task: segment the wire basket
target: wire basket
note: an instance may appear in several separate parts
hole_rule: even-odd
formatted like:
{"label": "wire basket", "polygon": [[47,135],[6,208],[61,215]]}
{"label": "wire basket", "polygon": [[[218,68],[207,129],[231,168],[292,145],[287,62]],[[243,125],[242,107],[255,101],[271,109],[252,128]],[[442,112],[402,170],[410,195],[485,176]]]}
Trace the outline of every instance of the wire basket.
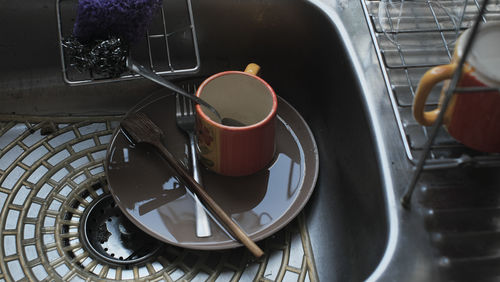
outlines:
{"label": "wire basket", "polygon": [[[191,0],[163,0],[163,4],[155,14],[146,35],[131,47],[130,54],[135,61],[161,75],[173,75],[192,74],[198,72],[200,65],[200,60],[196,32],[191,4]],[[63,78],[68,85],[84,85],[134,79],[141,76],[130,72],[122,74],[118,79],[94,74],[90,72],[83,72],[77,69],[69,63],[69,59],[62,44],[62,40],[72,35],[78,6],[78,0],[56,0],[57,17]]]}
{"label": "wire basket", "polygon": [[[472,25],[478,14],[482,1],[468,0],[430,1],[431,0],[379,1],[363,0],[363,4],[388,90],[408,159],[415,165],[418,161],[430,136],[431,127],[422,126],[415,121],[412,112],[413,99],[419,82],[424,73],[433,67],[450,63],[452,58],[456,40],[461,33]],[[431,149],[425,163],[425,169],[435,169],[455,167],[465,164],[472,164],[480,166],[500,165],[500,154],[483,153],[465,147],[448,134],[442,126],[432,144]],[[500,22],[500,1],[490,1],[482,18],[482,22]],[[426,108],[431,109],[437,108],[439,102],[442,86],[438,84],[432,91],[427,101]]]}
{"label": "wire basket", "polygon": [[[453,3],[443,3],[439,1],[419,0],[404,0],[400,1],[392,0],[384,0],[379,3],[378,14],[378,27],[385,35],[388,40],[399,47],[406,48],[433,48],[442,46],[443,42],[449,45],[455,42],[460,30],[461,23],[463,19],[465,4]],[[421,39],[425,36],[425,40]]]}

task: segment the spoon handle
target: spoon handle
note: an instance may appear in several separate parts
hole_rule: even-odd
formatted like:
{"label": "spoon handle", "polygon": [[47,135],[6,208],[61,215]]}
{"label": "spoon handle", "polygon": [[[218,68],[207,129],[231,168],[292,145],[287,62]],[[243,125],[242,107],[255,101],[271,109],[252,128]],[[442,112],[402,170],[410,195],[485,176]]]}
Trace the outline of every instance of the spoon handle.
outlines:
{"label": "spoon handle", "polygon": [[[203,206],[198,199],[195,199],[195,210],[196,232],[198,237],[208,237],[212,235],[210,226],[210,222],[207,214],[205,211]],[[191,132],[188,134],[190,143],[190,156],[192,167],[193,179],[202,186],[202,182],[201,175],[198,164],[197,151],[196,147],[197,145],[195,133]]]}
{"label": "spoon handle", "polygon": [[193,178],[179,163],[175,158],[165,147],[160,141],[152,143],[160,152],[171,166],[182,179],[190,190],[209,208],[233,236],[239,240],[242,244],[246,246],[251,253],[257,258],[261,257],[264,253],[257,245],[230,217],[205,191]]}
{"label": "spoon handle", "polygon": [[222,118],[215,108],[202,99],[194,95],[189,94],[184,90],[173,83],[165,79],[152,71],[147,69],[138,63],[136,63],[132,58],[127,58],[126,64],[129,69],[138,74],[148,79],[169,89],[192,100],[196,103],[204,106],[216,115],[220,122]]}

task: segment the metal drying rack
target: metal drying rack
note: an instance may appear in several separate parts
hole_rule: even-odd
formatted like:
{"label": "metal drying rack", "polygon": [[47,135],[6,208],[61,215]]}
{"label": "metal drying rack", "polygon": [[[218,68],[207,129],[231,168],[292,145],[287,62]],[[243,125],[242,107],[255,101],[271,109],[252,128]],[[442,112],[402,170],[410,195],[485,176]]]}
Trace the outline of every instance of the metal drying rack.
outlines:
{"label": "metal drying rack", "polygon": [[[455,88],[460,77],[463,64],[473,41],[478,27],[481,22],[500,21],[500,1],[474,0],[446,1],[407,1],[411,3],[421,3],[428,12],[427,16],[420,17],[414,22],[399,28],[400,20],[395,17],[423,11],[417,9],[393,14],[388,10],[379,10],[380,4],[387,1],[377,1],[363,0],[362,2],[392,104],[408,159],[415,165],[412,177],[405,193],[401,200],[403,207],[409,208],[411,197],[422,170],[451,168],[465,165],[486,166],[500,166],[500,154],[481,153],[465,147],[449,136],[442,126],[443,117],[446,110],[442,110],[434,126],[426,127],[419,125],[412,116],[411,109],[414,95],[421,76],[429,69],[435,66],[449,63],[452,57],[454,45],[459,32],[469,28],[473,31],[466,48],[464,57],[460,60],[458,68],[442,101],[442,109],[446,109],[450,99],[455,92],[470,92],[478,89]],[[438,9],[443,9],[451,5],[460,8],[460,17],[455,19],[448,13],[438,13]],[[437,107],[441,87],[435,87],[434,92],[430,96],[430,101],[426,106],[433,108]],[[434,43],[422,49],[411,43],[427,40]],[[382,25],[380,15],[386,15],[385,21],[389,24],[390,30],[385,29]],[[487,88],[483,91],[493,91],[498,89]],[[393,23],[398,23],[398,29],[394,28]]]}
{"label": "metal drying rack", "polygon": [[[136,61],[160,75],[173,75],[192,74],[198,72],[200,65],[200,58],[192,9],[191,0],[163,0],[163,4],[159,10],[154,16],[152,22],[145,37],[131,48],[130,53]],[[78,0],[56,0],[56,7],[63,78],[66,83],[73,86],[128,80],[140,78],[139,74],[126,73],[118,78],[112,78],[93,74],[89,72],[82,73],[68,63],[67,56],[61,43],[63,39],[71,35],[77,12]]]}

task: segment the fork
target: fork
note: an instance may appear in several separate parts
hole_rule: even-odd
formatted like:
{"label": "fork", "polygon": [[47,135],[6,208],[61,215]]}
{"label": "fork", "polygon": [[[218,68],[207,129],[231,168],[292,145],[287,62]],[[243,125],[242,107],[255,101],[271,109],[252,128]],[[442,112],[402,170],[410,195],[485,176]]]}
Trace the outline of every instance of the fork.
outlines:
{"label": "fork", "polygon": [[[192,167],[193,178],[202,186],[201,175],[198,166],[196,145],[195,124],[195,113],[193,107],[192,102],[184,97],[180,98],[178,94],[176,96],[176,120],[177,126],[185,132],[189,136],[190,150],[190,156]],[[195,207],[196,233],[197,237],[207,237],[211,236],[211,231],[207,214],[205,210],[196,195],[194,195]]]}

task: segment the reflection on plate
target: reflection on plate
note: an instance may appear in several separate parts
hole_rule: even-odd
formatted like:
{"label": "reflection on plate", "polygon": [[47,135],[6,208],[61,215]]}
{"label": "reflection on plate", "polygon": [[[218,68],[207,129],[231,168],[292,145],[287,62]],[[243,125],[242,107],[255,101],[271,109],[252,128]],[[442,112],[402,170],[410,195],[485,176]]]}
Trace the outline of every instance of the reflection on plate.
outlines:
{"label": "reflection on plate", "polygon": [[[267,168],[251,176],[239,177],[225,177],[202,168],[202,177],[205,189],[213,198],[253,240],[258,241],[278,231],[294,218],[305,205],[315,187],[318,171],[318,152],[312,133],[303,119],[287,102],[279,97],[276,139],[276,156]],[[113,136],[108,152],[106,168],[110,189],[117,203],[130,220],[146,232],[162,241],[187,248],[200,249],[223,249],[236,247],[241,245],[212,220],[211,225],[213,236],[199,239],[195,234],[195,203],[192,196],[178,180],[173,172],[152,146],[145,144],[132,144],[119,128]],[[188,153],[187,136],[177,128],[175,121],[175,99],[173,95],[164,95],[136,109],[145,113],[165,132],[164,144],[182,163],[188,164]]]}

